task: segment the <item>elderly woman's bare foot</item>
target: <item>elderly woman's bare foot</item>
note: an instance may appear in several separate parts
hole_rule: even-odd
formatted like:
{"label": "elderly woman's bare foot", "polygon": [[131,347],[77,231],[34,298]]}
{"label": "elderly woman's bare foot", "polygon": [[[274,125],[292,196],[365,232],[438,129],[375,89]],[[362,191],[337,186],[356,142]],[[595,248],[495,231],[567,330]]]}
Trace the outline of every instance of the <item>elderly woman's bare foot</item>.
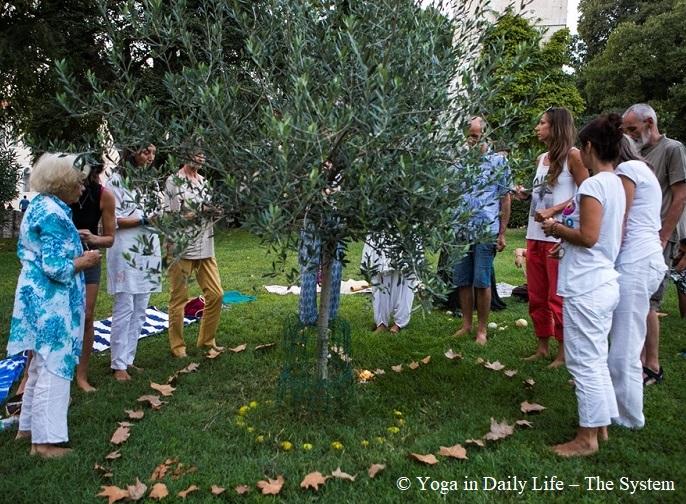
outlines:
{"label": "elderly woman's bare foot", "polygon": [[131,380],[131,376],[129,374],[126,370],[115,370],[114,369],[113,374],[115,380],[120,382],[129,381]]}
{"label": "elderly woman's bare foot", "polygon": [[60,447],[52,444],[33,444],[30,453],[32,455],[37,455],[42,458],[49,459],[60,458],[72,453],[73,449],[69,448]]}
{"label": "elderly woman's bare foot", "polygon": [[15,437],[15,440],[19,441],[24,440],[30,440],[31,438],[31,431],[20,431],[22,430],[18,431]]}
{"label": "elderly woman's bare foot", "polygon": [[381,333],[387,331],[387,327],[385,324],[381,323],[382,324],[377,325],[373,331],[373,333]]}
{"label": "elderly woman's bare foot", "polygon": [[485,346],[487,342],[487,334],[484,332],[478,331],[476,337],[475,336],[475,341],[478,345]]}

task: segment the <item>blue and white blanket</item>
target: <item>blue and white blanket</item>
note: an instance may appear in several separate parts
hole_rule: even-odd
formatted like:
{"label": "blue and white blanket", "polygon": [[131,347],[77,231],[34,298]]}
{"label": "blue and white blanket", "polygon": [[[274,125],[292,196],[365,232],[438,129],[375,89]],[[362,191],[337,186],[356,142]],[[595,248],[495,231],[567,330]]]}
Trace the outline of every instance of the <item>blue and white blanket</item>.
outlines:
{"label": "blue and white blanket", "polygon": [[[0,405],[4,402],[13,383],[21,376],[27,358],[26,352],[9,357],[0,361]],[[160,310],[153,306],[146,309],[146,320],[141,331],[139,339],[162,332],[168,328],[168,314]],[[110,349],[110,340],[112,317],[94,323],[94,335],[93,352],[102,352]],[[184,320],[184,325],[188,325],[198,321],[198,318],[186,318]]]}

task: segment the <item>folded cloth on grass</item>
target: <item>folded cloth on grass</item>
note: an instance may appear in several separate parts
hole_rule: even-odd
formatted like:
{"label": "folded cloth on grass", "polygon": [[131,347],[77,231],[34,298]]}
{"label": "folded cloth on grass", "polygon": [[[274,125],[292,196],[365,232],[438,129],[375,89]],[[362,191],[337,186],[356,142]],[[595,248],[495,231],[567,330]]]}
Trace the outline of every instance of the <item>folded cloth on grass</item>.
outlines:
{"label": "folded cloth on grass", "polygon": [[[368,282],[361,280],[348,279],[348,280],[341,282],[340,293],[343,294],[354,294],[371,292],[371,287]],[[269,285],[264,287],[268,292],[282,295],[291,294],[300,295],[300,286],[293,286]],[[317,286],[317,293],[321,290],[319,286]]]}
{"label": "folded cloth on grass", "polygon": [[243,294],[238,291],[225,291],[223,297],[223,304],[236,304],[250,302],[255,301],[256,297],[251,295],[247,295]]}
{"label": "folded cloth on grass", "polygon": [[[146,320],[142,328],[139,339],[167,330],[169,326],[167,313],[153,306],[146,308]],[[112,319],[111,317],[103,320],[94,322],[94,337],[93,352],[101,352],[110,349],[110,338]],[[184,317],[184,325],[188,325],[198,321],[199,319],[195,317]]]}
{"label": "folded cloth on grass", "polygon": [[22,352],[22,353],[0,360],[0,405],[4,402],[12,385],[22,374],[27,358],[27,352]]}

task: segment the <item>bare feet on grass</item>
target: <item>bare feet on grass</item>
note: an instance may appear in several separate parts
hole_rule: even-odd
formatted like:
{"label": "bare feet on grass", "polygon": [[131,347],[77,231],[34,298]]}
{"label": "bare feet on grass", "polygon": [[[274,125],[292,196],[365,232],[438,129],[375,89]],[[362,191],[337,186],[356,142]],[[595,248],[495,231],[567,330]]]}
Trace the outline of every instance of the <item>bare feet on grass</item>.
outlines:
{"label": "bare feet on grass", "polygon": [[558,352],[555,358],[547,367],[550,369],[555,369],[561,367],[565,365],[565,360],[564,347],[562,342],[559,342],[558,348]]}
{"label": "bare feet on grass", "polygon": [[394,323],[391,327],[389,331],[389,332],[393,334],[397,334],[401,331],[401,327]]}
{"label": "bare feet on grass", "polygon": [[376,327],[373,331],[373,333],[381,333],[387,331],[387,326],[384,324],[380,324],[376,326]]}
{"label": "bare feet on grass", "polygon": [[97,389],[90,384],[87,380],[88,379],[83,379],[77,378],[76,383],[78,388],[87,393],[91,393],[96,391]]}
{"label": "bare feet on grass", "polygon": [[487,342],[487,329],[484,327],[479,327],[476,334],[475,341],[478,345],[485,346]]}
{"label": "bare feet on grass", "polygon": [[18,431],[14,439],[18,441],[23,440],[30,440],[31,438],[31,431],[20,431],[22,430]]}
{"label": "bare feet on grass", "polygon": [[67,448],[61,447],[51,444],[33,444],[29,455],[37,455],[42,458],[47,459],[52,459],[61,458],[73,452],[72,448]]}
{"label": "bare feet on grass", "polygon": [[598,431],[598,438],[600,441],[607,442],[609,439],[608,428],[609,427],[605,426],[604,427],[600,427]]}
{"label": "bare feet on grass", "polygon": [[529,356],[522,359],[522,360],[527,361],[535,361],[547,357],[549,351],[547,338],[538,338],[538,345],[535,353]]}
{"label": "bare feet on grass", "polygon": [[472,326],[464,325],[451,336],[453,337],[461,337],[472,333]]}
{"label": "bare feet on grass", "polygon": [[125,370],[114,370],[113,375],[115,380],[119,382],[129,381],[132,379],[128,372]]}
{"label": "bare feet on grass", "polygon": [[576,437],[571,441],[553,446],[553,451],[558,455],[565,458],[589,456],[595,454],[598,450],[598,438],[599,428],[593,428],[579,427]]}

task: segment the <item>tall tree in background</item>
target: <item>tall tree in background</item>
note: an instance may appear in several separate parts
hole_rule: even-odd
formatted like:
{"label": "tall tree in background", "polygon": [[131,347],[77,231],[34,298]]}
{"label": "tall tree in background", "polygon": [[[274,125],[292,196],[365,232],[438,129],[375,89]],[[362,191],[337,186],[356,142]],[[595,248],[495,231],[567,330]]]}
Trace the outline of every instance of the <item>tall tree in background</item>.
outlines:
{"label": "tall tree in background", "polygon": [[686,0],[666,0],[658,2],[639,2],[638,11],[622,22],[608,35],[606,44],[580,70],[580,84],[587,101],[589,114],[611,110],[622,110],[635,102],[649,102],[657,111],[662,129],[678,140],[686,140],[686,35],[684,29],[686,25]]}
{"label": "tall tree in background", "polygon": [[[84,95],[73,85],[62,97],[63,103],[77,113],[103,116],[114,139],[121,145],[139,145],[143,136],[171,155],[169,164],[149,173],[159,180],[184,153],[189,138],[202,139],[208,162],[206,168],[216,182],[221,205],[228,211],[241,211],[246,228],[263,238],[280,260],[296,247],[305,218],[318,230],[323,252],[322,288],[317,343],[317,376],[324,382],[327,378],[329,296],[331,287],[330,265],[337,243],[363,239],[369,233],[386,236],[387,253],[398,267],[419,279],[428,297],[441,287],[424,252],[447,246],[457,256],[454,227],[469,220],[469,211],[455,213],[462,193],[474,182],[480,159],[466,148],[464,129],[471,114],[484,111],[484,104],[498,89],[492,73],[479,57],[487,17],[482,9],[469,15],[463,2],[441,2],[452,6],[452,17],[411,0],[381,0],[377,2],[313,2],[306,0],[266,0],[257,4],[211,0],[198,1],[198,31],[191,33],[180,3],[166,4],[154,0],[140,2],[142,8],[134,13],[128,5],[112,19],[128,18],[131,36],[136,39],[166,92],[163,101],[149,93],[123,61],[122,30],[107,30],[112,42],[107,59],[116,69],[117,81],[106,88],[94,75],[88,75],[93,91]],[[240,65],[226,59],[225,38],[244,36]],[[175,237],[186,222],[159,222],[165,234]],[[183,66],[173,66],[168,56],[171,47],[186,60]],[[331,179],[341,177],[336,192],[331,191]],[[145,185],[150,179],[130,180]],[[67,66],[60,67],[69,81]],[[502,131],[509,131],[503,118]]]}
{"label": "tall tree in background", "polygon": [[[571,38],[568,29],[559,30],[546,42],[542,43],[542,33],[524,17],[508,13],[498,20],[488,33],[485,41],[483,57],[493,63],[493,78],[499,81],[498,89],[482,105],[484,114],[493,130],[491,136],[494,140],[497,148],[499,135],[505,125],[508,134],[516,140],[508,157],[519,182],[528,184],[533,177],[535,157],[542,147],[535,135],[533,129],[543,111],[552,106],[565,106],[577,117],[583,112],[585,104],[575,84],[575,78],[566,69],[571,63]],[[527,204],[515,201],[512,209],[511,226],[526,225]]]}
{"label": "tall tree in background", "polygon": [[84,77],[87,69],[95,73],[104,83],[114,78],[104,59],[104,42],[95,0],[75,0],[67,2],[51,0],[34,1],[30,0],[16,0],[9,3],[4,2],[0,18],[0,93],[9,105],[2,115],[3,127],[9,127],[13,135],[23,137],[31,143],[43,143],[49,139],[69,143],[81,138],[85,133],[93,133],[100,125],[98,118],[82,119],[69,114],[57,103],[56,96],[61,85],[53,64],[60,59],[67,59],[75,70],[75,85],[84,90]]}

